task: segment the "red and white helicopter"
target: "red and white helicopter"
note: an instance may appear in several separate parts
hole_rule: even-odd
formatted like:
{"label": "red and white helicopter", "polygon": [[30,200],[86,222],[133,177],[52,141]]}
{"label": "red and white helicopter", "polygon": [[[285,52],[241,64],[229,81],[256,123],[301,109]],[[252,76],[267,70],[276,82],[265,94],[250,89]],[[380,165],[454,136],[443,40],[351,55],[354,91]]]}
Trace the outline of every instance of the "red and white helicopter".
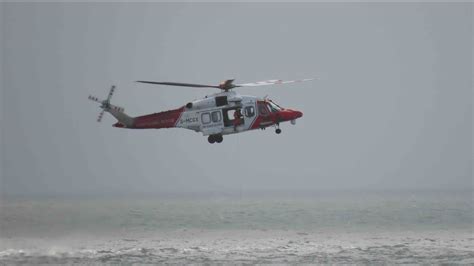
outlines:
{"label": "red and white helicopter", "polygon": [[294,125],[297,119],[303,116],[303,112],[292,109],[284,108],[267,98],[262,99],[254,96],[240,95],[232,89],[236,88],[293,83],[314,80],[307,79],[287,81],[279,80],[269,80],[252,83],[234,84],[232,79],[224,81],[218,85],[209,85],[169,82],[136,81],[140,83],[203,88],[216,88],[222,91],[188,103],[181,107],[172,110],[135,117],[131,117],[124,113],[124,108],[110,104],[116,86],[111,87],[107,99],[101,100],[93,96],[89,96],[90,100],[100,103],[102,110],[96,121],[101,122],[104,112],[108,112],[119,121],[112,126],[121,128],[140,129],[181,128],[202,132],[204,136],[208,136],[209,143],[221,143],[224,135],[239,133],[255,129],[264,129],[271,126],[276,127],[276,134],[281,134],[280,123],[290,121]]}

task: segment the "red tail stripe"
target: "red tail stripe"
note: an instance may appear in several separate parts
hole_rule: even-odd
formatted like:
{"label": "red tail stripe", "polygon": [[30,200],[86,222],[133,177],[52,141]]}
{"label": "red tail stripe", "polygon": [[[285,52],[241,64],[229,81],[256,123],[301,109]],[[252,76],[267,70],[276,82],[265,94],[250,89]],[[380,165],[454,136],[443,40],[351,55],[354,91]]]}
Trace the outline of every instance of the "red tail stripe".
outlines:
{"label": "red tail stripe", "polygon": [[134,128],[169,128],[174,127],[181,114],[185,111],[185,106],[177,109],[147,115],[136,117],[134,120]]}

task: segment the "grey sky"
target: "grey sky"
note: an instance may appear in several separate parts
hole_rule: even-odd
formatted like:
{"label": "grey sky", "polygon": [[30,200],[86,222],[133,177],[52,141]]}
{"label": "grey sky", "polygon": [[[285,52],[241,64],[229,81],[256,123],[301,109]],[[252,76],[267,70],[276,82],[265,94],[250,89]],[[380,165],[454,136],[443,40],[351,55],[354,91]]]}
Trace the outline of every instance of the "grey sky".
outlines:
{"label": "grey sky", "polygon": [[[3,3],[1,7],[2,83],[2,111],[1,188],[3,194],[67,194],[205,190],[252,189],[282,189],[473,188],[472,168],[472,4],[345,4],[341,3],[197,4],[152,3],[148,4],[25,4]],[[225,137],[223,144],[210,146],[203,135],[181,129],[157,130],[124,130],[113,128],[114,119],[108,114],[100,125],[95,121],[100,108],[86,99],[89,93],[104,98],[111,84],[117,84],[118,90],[112,102],[124,108],[129,115],[139,115],[178,107],[189,101],[214,92],[210,89],[197,89],[151,86],[132,83],[136,80],[176,81],[214,84],[232,77],[241,83],[269,79],[294,79],[318,76],[320,80],[303,84],[241,89],[241,94],[268,95],[281,105],[303,111],[304,117],[295,125],[283,124],[283,134],[277,135],[270,129]]]}

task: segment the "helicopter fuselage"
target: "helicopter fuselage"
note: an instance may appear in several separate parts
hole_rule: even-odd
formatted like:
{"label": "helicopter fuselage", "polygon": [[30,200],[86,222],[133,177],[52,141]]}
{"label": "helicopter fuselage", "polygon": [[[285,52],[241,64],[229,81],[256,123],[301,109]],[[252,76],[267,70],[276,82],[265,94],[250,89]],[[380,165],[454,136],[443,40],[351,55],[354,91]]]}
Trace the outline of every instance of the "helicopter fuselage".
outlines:
{"label": "helicopter fuselage", "polygon": [[120,121],[113,126],[118,127],[136,129],[184,128],[198,132],[202,132],[203,136],[209,136],[209,143],[221,142],[223,135],[233,134],[255,129],[264,129],[270,126],[277,126],[277,133],[280,133],[279,124],[283,122],[290,121],[294,124],[295,120],[302,117],[302,112],[290,109],[282,108],[270,100],[246,95],[240,95],[233,91],[226,91],[207,96],[204,98],[190,102],[179,108],[171,110],[132,118],[132,121],[125,124]]}

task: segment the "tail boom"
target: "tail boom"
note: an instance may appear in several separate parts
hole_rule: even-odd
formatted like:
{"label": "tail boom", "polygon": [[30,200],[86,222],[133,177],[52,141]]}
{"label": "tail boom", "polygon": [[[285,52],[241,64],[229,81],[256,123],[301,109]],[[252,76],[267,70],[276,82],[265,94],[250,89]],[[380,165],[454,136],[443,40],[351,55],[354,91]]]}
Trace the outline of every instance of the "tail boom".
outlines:
{"label": "tail boom", "polygon": [[120,127],[125,128],[133,127],[134,122],[134,118],[131,117],[124,113],[124,109],[123,108],[112,105],[110,105],[110,108],[103,109],[107,112],[110,113],[113,117],[117,119],[118,121],[117,123],[112,126],[116,127]]}
{"label": "tail boom", "polygon": [[115,90],[115,86],[112,86],[106,99],[102,100],[94,96],[89,96],[88,99],[95,102],[100,104],[101,111],[99,114],[97,121],[100,122],[103,116],[104,112],[110,113],[112,116],[118,120],[117,123],[113,124],[114,127],[122,128],[141,129],[150,129],[169,128],[176,127],[179,122],[181,117],[185,111],[185,106],[179,108],[167,111],[146,115],[135,117],[131,117],[124,113],[124,108],[110,104],[110,101],[113,95]]}
{"label": "tail boom", "polygon": [[[176,126],[185,110],[185,106],[179,108],[167,111],[146,115],[133,118],[133,125],[129,128],[142,129],[150,129],[152,128],[156,129],[163,128],[171,128]],[[119,125],[116,127],[124,127]]]}

